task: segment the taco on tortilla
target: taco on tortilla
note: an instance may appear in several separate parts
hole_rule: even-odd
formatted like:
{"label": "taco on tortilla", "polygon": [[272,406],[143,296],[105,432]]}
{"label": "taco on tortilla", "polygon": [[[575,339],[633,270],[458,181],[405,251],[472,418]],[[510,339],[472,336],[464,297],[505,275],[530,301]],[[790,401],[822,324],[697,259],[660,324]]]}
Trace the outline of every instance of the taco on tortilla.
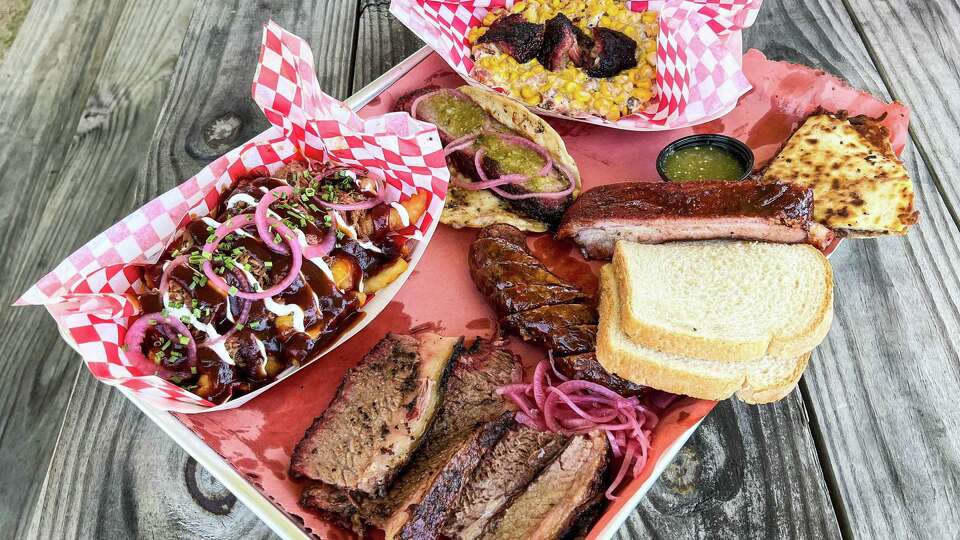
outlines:
{"label": "taco on tortilla", "polygon": [[431,87],[416,90],[398,99],[394,108],[410,113],[413,117],[436,125],[445,146],[445,153],[451,174],[451,184],[441,222],[456,227],[482,227],[495,223],[508,223],[528,232],[543,232],[555,227],[581,190],[580,175],[560,136],[550,125],[520,104],[494,92],[463,85],[458,89]]}

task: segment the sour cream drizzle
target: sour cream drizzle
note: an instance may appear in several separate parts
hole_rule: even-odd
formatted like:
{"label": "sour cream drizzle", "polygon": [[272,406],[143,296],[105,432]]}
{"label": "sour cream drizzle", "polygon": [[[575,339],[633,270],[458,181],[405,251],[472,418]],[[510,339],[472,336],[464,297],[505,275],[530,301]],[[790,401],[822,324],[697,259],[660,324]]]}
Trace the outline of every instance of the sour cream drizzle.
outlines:
{"label": "sour cream drizzle", "polygon": [[393,202],[389,204],[392,208],[396,210],[400,217],[403,228],[410,225],[409,215],[406,209],[403,205],[398,202]]}

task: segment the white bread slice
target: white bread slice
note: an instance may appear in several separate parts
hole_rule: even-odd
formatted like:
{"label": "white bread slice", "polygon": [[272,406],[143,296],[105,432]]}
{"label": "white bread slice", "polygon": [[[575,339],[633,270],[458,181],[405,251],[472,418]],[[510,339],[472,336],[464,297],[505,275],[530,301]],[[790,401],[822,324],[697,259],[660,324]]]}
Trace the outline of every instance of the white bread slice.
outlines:
{"label": "white bread slice", "polygon": [[723,400],[734,394],[746,403],[769,403],[783,398],[793,390],[808,363],[810,352],[791,359],[764,358],[754,361],[734,363],[700,359],[664,353],[636,345],[620,328],[621,296],[612,265],[608,264],[602,269],[599,310],[600,316],[596,348],[597,359],[606,370],[636,383],[673,393],[686,395],[702,399]]}
{"label": "white bread slice", "polygon": [[659,351],[696,358],[729,361],[749,361],[769,356],[791,360],[809,352],[823,341],[831,325],[833,314],[833,282],[831,266],[824,255],[813,246],[754,242],[708,241],[652,245],[618,242],[614,250],[613,265],[623,299],[620,317],[622,329],[636,344]]}

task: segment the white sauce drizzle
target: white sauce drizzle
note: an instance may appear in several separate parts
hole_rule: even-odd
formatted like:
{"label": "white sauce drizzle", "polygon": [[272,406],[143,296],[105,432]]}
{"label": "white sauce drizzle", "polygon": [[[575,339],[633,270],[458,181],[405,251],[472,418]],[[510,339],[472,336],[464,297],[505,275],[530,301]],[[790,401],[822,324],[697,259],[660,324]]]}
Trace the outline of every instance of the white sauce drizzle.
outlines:
{"label": "white sauce drizzle", "polygon": [[389,205],[399,214],[403,228],[410,225],[409,215],[406,209],[403,205],[398,202],[393,202]]}
{"label": "white sauce drizzle", "polygon": [[197,347],[203,347],[212,350],[221,360],[230,365],[235,365],[234,361],[226,349],[225,344],[226,340],[222,340],[211,346],[206,343],[210,341],[216,340],[221,337],[213,325],[208,323],[204,323],[195,317],[192,311],[183,306],[174,308],[170,306],[169,293],[165,293],[162,298],[164,307],[168,315],[183,321],[185,317],[189,324],[207,335],[207,342],[197,344]]}
{"label": "white sauce drizzle", "polygon": [[227,209],[233,208],[236,204],[242,202],[246,204],[251,207],[257,206],[258,201],[248,194],[244,193],[238,193],[229,198],[226,205]]}
{"label": "white sauce drizzle", "polygon": [[379,253],[383,253],[383,251],[369,241],[361,240],[359,239],[358,234],[355,228],[347,223],[340,215],[338,211],[334,211],[335,218],[340,227],[341,227],[347,231],[346,235],[357,241],[357,242],[362,248]]}
{"label": "white sauce drizzle", "polygon": [[[272,297],[263,298],[264,307],[270,312],[279,317],[292,315],[292,321],[294,329],[300,332],[304,332],[304,311],[296,303],[286,304],[277,303]],[[262,287],[252,274],[251,274],[242,267],[238,267],[256,292],[262,291]]]}

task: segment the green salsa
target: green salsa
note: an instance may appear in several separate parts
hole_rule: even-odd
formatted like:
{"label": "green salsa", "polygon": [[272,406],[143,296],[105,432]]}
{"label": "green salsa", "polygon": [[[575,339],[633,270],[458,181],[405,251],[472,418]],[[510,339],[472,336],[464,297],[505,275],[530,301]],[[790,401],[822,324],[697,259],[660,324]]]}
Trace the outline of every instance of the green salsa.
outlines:
{"label": "green salsa", "polygon": [[434,102],[437,118],[437,123],[444,126],[447,131],[455,138],[479,131],[483,128],[487,116],[485,111],[478,105],[472,101],[461,99],[454,95],[443,92],[430,99]]}
{"label": "green salsa", "polygon": [[722,148],[711,145],[698,145],[678,149],[665,156],[663,170],[667,177],[673,181],[735,180],[741,179],[744,172],[744,167],[740,160],[728,151]]}

